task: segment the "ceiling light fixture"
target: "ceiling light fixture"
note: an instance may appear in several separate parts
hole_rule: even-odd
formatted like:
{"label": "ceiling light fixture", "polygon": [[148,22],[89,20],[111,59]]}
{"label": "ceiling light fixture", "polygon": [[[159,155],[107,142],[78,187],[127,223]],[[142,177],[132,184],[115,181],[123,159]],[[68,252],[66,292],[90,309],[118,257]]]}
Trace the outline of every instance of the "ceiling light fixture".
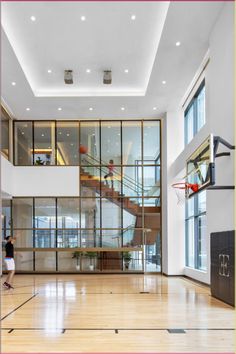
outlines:
{"label": "ceiling light fixture", "polygon": [[91,107],[88,109],[91,111],[93,111],[93,108]]}
{"label": "ceiling light fixture", "polygon": [[12,86],[15,86],[16,84],[16,82],[12,82]]}
{"label": "ceiling light fixture", "polygon": [[81,21],[85,21],[86,19],[86,17],[85,16],[81,16]]}
{"label": "ceiling light fixture", "polygon": [[136,19],[136,15],[132,15],[131,18],[131,20],[135,20]]}
{"label": "ceiling light fixture", "polygon": [[86,72],[89,73],[92,71],[90,69],[86,69]]}
{"label": "ceiling light fixture", "polygon": [[32,22],[35,22],[36,21],[36,17],[32,15],[30,18]]}
{"label": "ceiling light fixture", "polygon": [[65,135],[70,136],[70,134],[68,133]]}
{"label": "ceiling light fixture", "polygon": [[23,135],[24,135],[24,132],[20,133]]}
{"label": "ceiling light fixture", "polygon": [[127,69],[125,69],[124,72],[127,73],[130,71]]}
{"label": "ceiling light fixture", "polygon": [[110,70],[106,70],[104,71],[103,80],[103,84],[111,84],[112,82],[112,71]]}
{"label": "ceiling light fixture", "polygon": [[44,134],[41,134],[42,137],[44,137]]}
{"label": "ceiling light fixture", "polygon": [[30,111],[30,107],[29,109],[27,106],[26,111]]}
{"label": "ceiling light fixture", "polygon": [[53,72],[51,71],[53,70],[49,69],[47,71],[49,74]]}
{"label": "ceiling light fixture", "polygon": [[164,80],[163,79],[162,84],[166,84],[166,81]]}
{"label": "ceiling light fixture", "polygon": [[61,111],[63,109],[60,107],[59,106],[58,111]]}
{"label": "ceiling light fixture", "polygon": [[64,80],[65,84],[73,84],[73,70],[64,70]]}
{"label": "ceiling light fixture", "polygon": [[124,111],[126,109],[123,107],[121,107],[121,110]]}
{"label": "ceiling light fixture", "polygon": [[157,107],[153,107],[153,110],[157,110]]}
{"label": "ceiling light fixture", "polygon": [[176,46],[180,46],[181,42],[177,41],[176,44]]}

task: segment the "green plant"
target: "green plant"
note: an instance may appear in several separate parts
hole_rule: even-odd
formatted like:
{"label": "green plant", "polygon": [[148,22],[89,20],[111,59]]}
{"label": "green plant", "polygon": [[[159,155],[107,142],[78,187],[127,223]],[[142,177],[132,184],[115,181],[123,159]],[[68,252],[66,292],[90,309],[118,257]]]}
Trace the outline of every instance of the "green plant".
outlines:
{"label": "green plant", "polygon": [[76,258],[76,263],[78,267],[79,265],[80,257],[82,256],[83,252],[79,251],[75,251],[74,253],[73,251],[72,258]]}
{"label": "green plant", "polygon": [[93,264],[92,260],[97,257],[97,252],[87,251],[89,252],[85,252],[85,256],[89,258],[90,260],[90,266],[94,265]]}
{"label": "green plant", "polygon": [[130,262],[132,258],[132,257],[131,253],[127,251],[128,252],[123,252],[123,258],[125,262]]}

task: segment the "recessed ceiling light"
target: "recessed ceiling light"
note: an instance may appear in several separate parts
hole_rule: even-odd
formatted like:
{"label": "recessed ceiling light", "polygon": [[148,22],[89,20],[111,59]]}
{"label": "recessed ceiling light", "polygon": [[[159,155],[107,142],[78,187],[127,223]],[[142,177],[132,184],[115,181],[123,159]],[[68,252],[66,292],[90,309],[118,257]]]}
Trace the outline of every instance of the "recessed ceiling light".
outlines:
{"label": "recessed ceiling light", "polygon": [[153,110],[157,110],[157,107],[153,107]]}
{"label": "recessed ceiling light", "polygon": [[127,73],[130,71],[127,69],[125,69],[124,72]]}
{"label": "recessed ceiling light", "polygon": [[121,107],[121,110],[124,111],[126,109],[123,107]]}
{"label": "recessed ceiling light", "polygon": [[27,106],[26,111],[30,111],[30,107],[29,109]]}
{"label": "recessed ceiling light", "polygon": [[30,18],[32,22],[35,22],[36,21],[36,17],[32,15]]}
{"label": "recessed ceiling light", "polygon": [[60,107],[59,106],[58,111],[61,111],[63,109]]}
{"label": "recessed ceiling light", "polygon": [[53,72],[51,71],[53,70],[49,69],[47,71],[49,74]]}
{"label": "recessed ceiling light", "polygon": [[70,134],[68,133],[65,135],[70,136]]}
{"label": "recessed ceiling light", "polygon": [[44,137],[44,134],[41,134],[42,137]]}
{"label": "recessed ceiling light", "polygon": [[86,72],[89,73],[92,71],[90,69],[86,69]]}
{"label": "recessed ceiling light", "polygon": [[181,42],[177,41],[176,44],[176,46],[180,46]]}
{"label": "recessed ceiling light", "polygon": [[91,107],[88,109],[91,111],[93,111],[93,108]]}
{"label": "recessed ceiling light", "polygon": [[81,21],[85,21],[86,19],[86,17],[85,16],[81,16]]}
{"label": "recessed ceiling light", "polygon": [[16,84],[16,82],[12,82],[12,86],[15,86]]}
{"label": "recessed ceiling light", "polygon": [[131,18],[131,20],[135,20],[136,19],[136,15],[132,15]]}
{"label": "recessed ceiling light", "polygon": [[20,133],[23,135],[24,135],[24,132]]}
{"label": "recessed ceiling light", "polygon": [[166,81],[164,80],[163,79],[162,84],[166,84]]}

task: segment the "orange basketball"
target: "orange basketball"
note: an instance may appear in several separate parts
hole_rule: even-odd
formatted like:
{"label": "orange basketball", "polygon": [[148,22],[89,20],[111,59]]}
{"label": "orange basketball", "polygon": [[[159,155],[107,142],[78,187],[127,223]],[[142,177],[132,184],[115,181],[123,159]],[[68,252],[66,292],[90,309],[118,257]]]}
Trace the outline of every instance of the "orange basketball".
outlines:
{"label": "orange basketball", "polygon": [[88,148],[86,146],[82,145],[80,145],[79,150],[80,153],[82,154],[86,154],[88,150]]}

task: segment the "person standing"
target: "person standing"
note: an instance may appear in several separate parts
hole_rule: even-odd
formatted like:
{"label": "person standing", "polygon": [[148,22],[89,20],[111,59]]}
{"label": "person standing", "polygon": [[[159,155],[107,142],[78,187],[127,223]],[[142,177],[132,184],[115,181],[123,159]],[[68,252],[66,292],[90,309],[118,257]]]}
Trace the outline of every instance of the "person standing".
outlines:
{"label": "person standing", "polygon": [[104,178],[106,182],[107,186],[108,184],[107,178],[110,177],[111,183],[111,185],[112,189],[114,185],[113,184],[113,178],[114,166],[114,162],[111,158],[111,160],[109,160],[108,169],[108,174],[105,175]]}
{"label": "person standing", "polygon": [[4,287],[8,289],[14,289],[12,285],[13,278],[15,271],[14,251],[14,239],[12,236],[8,236],[4,239],[8,240],[5,246],[6,255],[5,258],[5,263],[8,274],[6,280],[3,284]]}

